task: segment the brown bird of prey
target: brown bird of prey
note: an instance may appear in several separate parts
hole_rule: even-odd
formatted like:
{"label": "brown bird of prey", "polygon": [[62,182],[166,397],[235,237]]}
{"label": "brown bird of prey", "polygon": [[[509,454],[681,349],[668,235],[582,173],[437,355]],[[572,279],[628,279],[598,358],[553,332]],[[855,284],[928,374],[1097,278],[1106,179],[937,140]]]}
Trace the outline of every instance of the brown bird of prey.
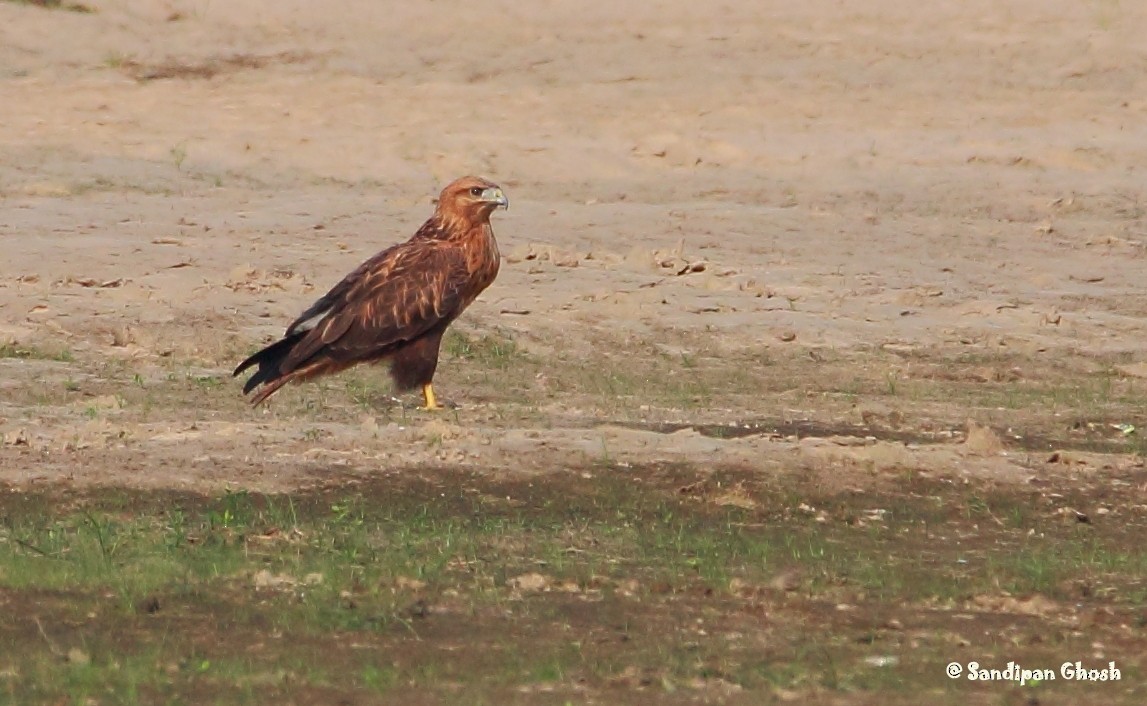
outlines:
{"label": "brown bird of prey", "polygon": [[234,372],[235,377],[254,365],[259,366],[243,387],[245,395],[261,385],[251,402],[257,406],[288,382],[298,382],[343,370],[359,363],[387,360],[397,391],[422,388],[426,410],[439,408],[432,385],[444,330],[495,280],[501,261],[489,218],[497,207],[508,208],[508,200],[499,186],[484,179],[468,175],[443,188],[434,213],[408,241],[387,248],[364,262],[292,322],[281,339],[243,361]]}

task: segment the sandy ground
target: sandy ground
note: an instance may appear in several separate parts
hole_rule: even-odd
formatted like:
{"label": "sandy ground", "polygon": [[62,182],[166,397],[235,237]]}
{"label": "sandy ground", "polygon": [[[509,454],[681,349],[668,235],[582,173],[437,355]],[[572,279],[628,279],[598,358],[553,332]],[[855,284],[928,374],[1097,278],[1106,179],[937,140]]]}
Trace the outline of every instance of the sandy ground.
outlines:
{"label": "sandy ground", "polygon": [[[92,0],[89,14],[0,1],[0,341],[28,351],[69,351],[62,362],[26,356],[0,360],[0,479],[10,482],[69,477],[80,482],[217,487],[233,483],[288,487],[337,463],[358,470],[436,460],[538,468],[603,452],[634,462],[670,457],[774,467],[850,454],[870,463],[966,470],[964,450],[870,441],[858,447],[757,435],[736,439],[606,425],[600,414],[543,405],[527,422],[498,415],[497,404],[475,403],[445,365],[439,379],[465,403],[459,416],[396,425],[369,415],[247,411],[234,381],[148,409],[121,410],[130,381],[159,385],[176,364],[217,382],[244,353],[276,334],[309,302],[368,255],[413,233],[442,184],[464,173],[484,174],[504,185],[513,206],[494,223],[506,259],[500,277],[459,323],[463,329],[504,335],[542,359],[560,350],[567,365],[615,340],[651,342],[688,353],[698,342],[737,365],[756,353],[791,360],[877,351],[1117,357],[1134,378],[1147,331],[1143,270],[1147,248],[1147,43],[1147,5],[1109,0],[765,2],[623,4],[615,2],[118,2]],[[787,403],[760,393],[719,411],[731,419],[782,415]],[[994,457],[976,462],[980,470],[1013,461]]]}

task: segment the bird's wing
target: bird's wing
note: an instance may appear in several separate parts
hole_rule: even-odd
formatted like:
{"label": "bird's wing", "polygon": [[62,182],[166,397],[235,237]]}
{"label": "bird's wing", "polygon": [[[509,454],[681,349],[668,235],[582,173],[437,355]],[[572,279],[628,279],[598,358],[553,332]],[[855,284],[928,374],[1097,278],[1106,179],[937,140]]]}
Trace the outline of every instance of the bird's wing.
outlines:
{"label": "bird's wing", "polygon": [[461,250],[438,241],[413,240],[386,250],[365,262],[307,310],[288,328],[287,335],[302,332],[307,333],[284,362],[283,370],[292,370],[322,351],[341,361],[362,360],[384,352],[396,343],[416,338],[438,323],[455,317],[465,305],[468,277],[465,254]]}

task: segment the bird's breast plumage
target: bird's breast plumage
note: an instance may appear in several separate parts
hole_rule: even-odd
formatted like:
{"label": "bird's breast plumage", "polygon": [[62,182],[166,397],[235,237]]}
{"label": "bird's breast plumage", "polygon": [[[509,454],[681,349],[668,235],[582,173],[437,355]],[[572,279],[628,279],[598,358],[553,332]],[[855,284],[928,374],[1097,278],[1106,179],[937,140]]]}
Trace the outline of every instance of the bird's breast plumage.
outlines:
{"label": "bird's breast plumage", "polygon": [[478,291],[485,289],[493,282],[500,268],[500,255],[497,243],[491,226],[487,223],[480,228],[481,232],[478,242],[477,247],[473,248],[470,260],[470,267],[471,275],[478,286]]}

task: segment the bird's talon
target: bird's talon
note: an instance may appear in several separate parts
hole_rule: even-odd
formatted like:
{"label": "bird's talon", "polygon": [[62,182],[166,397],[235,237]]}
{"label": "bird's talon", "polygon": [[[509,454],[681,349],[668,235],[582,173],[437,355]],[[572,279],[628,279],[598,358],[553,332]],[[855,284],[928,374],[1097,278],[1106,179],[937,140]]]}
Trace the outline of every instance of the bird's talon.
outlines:
{"label": "bird's talon", "polygon": [[452,401],[439,398],[434,406],[421,405],[416,408],[421,411],[427,411],[431,412],[445,410],[456,410],[460,409],[460,406]]}

